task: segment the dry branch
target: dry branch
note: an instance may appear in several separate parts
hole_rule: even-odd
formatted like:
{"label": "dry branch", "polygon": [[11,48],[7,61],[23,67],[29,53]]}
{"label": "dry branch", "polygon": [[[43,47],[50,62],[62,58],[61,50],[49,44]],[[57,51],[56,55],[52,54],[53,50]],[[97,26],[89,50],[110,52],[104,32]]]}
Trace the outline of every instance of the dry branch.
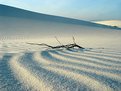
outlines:
{"label": "dry branch", "polygon": [[76,44],[74,36],[73,38],[73,42],[75,43],[71,44],[64,45],[56,38],[58,37],[55,37],[57,41],[58,41],[60,45],[56,46],[52,46],[44,43],[40,44],[34,43],[26,43],[32,45],[33,45],[46,46],[53,49],[65,48],[67,49],[76,48],[74,47],[81,49],[85,49],[85,48],[80,46]]}

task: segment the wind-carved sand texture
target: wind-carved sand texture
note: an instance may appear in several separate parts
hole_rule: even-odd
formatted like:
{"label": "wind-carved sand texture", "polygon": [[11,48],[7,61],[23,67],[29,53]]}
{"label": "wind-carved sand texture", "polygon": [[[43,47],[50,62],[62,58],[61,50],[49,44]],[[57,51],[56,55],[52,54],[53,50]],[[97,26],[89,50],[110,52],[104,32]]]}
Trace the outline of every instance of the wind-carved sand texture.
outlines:
{"label": "wind-carved sand texture", "polygon": [[[34,51],[26,50],[10,53],[1,53],[0,62],[0,91],[120,91],[121,89],[121,52],[117,50],[108,49],[102,48],[82,49],[74,49],[70,50],[64,49],[49,49],[47,50],[39,47],[39,51]],[[31,45],[27,45],[31,47],[33,46]]]}

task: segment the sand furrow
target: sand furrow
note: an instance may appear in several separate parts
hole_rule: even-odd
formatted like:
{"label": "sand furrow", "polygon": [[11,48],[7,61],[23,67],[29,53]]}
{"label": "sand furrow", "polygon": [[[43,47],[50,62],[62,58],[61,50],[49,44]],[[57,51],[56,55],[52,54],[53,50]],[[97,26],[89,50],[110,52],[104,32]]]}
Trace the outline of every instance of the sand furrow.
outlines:
{"label": "sand furrow", "polygon": [[[81,75],[83,74],[85,76],[90,76],[90,78],[94,78],[94,80],[98,80],[100,83],[102,81],[102,83],[104,83],[108,85],[106,86],[110,86],[112,89],[117,90],[121,89],[120,87],[121,83],[119,80],[120,78],[121,77],[115,74],[112,74],[104,72],[96,72],[95,70],[91,70],[82,68],[79,69],[78,67],[72,66],[65,64],[61,64],[59,63],[57,64],[53,62],[50,62],[50,60],[54,60],[50,58],[48,59],[44,58],[46,59],[45,60],[46,60],[44,63],[44,61],[42,58],[41,56],[40,59],[38,58],[37,56],[37,60],[39,59],[40,60],[39,62],[41,62],[39,63],[45,65],[45,67],[51,67],[56,70],[56,69],[60,68],[66,70],[64,71],[68,73],[68,71],[72,71],[72,73],[76,71],[76,69],[78,73],[79,71]],[[114,83],[115,81],[115,84],[111,84],[111,82]],[[42,62],[41,60],[43,60],[43,61]],[[45,62],[47,61],[48,60],[48,62]],[[103,81],[102,80],[103,79]]]}
{"label": "sand furrow", "polygon": [[100,53],[101,52],[105,54],[105,53],[109,54],[113,54],[116,55],[114,54],[120,55],[121,54],[121,50],[119,49],[107,48],[93,48],[89,51],[95,52],[99,52]]}
{"label": "sand furrow", "polygon": [[[120,80],[121,81],[120,75],[121,77],[121,75],[115,74],[108,72],[102,71],[104,70],[90,69],[85,68],[87,67],[82,66],[78,66],[67,64],[63,64],[53,61],[49,61],[52,59],[47,60],[49,59],[43,59],[43,57],[41,57],[41,56],[38,52],[34,54],[34,60],[35,58],[37,62],[42,65],[47,66],[53,66],[57,67],[61,66],[63,69],[63,67],[67,67],[75,69],[82,70],[88,72],[90,72],[102,75],[109,77],[112,79],[116,79],[118,82]],[[65,61],[69,60],[73,60],[74,59],[68,59]],[[62,57],[61,60],[63,59]],[[74,60],[74,61],[75,61],[76,60]]]}
{"label": "sand furrow", "polygon": [[0,61],[0,91],[26,91],[25,88],[25,87],[15,76],[11,68],[9,63],[12,58],[13,58],[14,54],[6,54],[8,53],[4,54],[1,60]]}
{"label": "sand furrow", "polygon": [[[70,66],[66,64],[57,64],[51,61],[50,62],[51,58],[50,60],[46,61],[48,60],[42,58],[41,56],[39,59],[39,55],[37,52],[34,57],[35,57],[36,61],[42,65],[44,65],[44,69],[45,67],[46,69],[51,71],[56,72],[60,75],[65,75],[65,76],[73,79],[80,83],[81,83],[85,84],[89,87],[94,91],[99,91],[103,90],[99,88],[101,87],[103,87],[101,86],[105,84],[102,84],[96,80],[94,79],[93,79],[87,75],[82,74],[84,75],[78,73],[74,73],[74,68],[76,71],[77,68],[80,69],[77,67]],[[111,89],[111,88],[107,86],[103,86],[105,88],[102,88],[106,91],[110,91]],[[69,67],[70,69],[73,68],[73,72],[72,70],[65,70],[68,69],[64,67]],[[92,81],[93,83],[94,84],[91,83]],[[77,88],[80,89],[80,87]]]}
{"label": "sand furrow", "polygon": [[20,63],[21,61],[21,59],[18,59],[23,55],[16,55],[10,62],[11,69],[12,69],[17,79],[22,82],[25,86],[26,87],[26,91],[52,91],[52,89],[53,88],[49,87],[50,86],[45,83],[44,82],[43,80],[38,78],[39,77],[35,77],[37,76],[33,74],[35,72],[29,72],[31,71],[27,70],[26,66],[25,66]]}
{"label": "sand furrow", "polygon": [[75,52],[69,51],[60,51],[63,53],[72,55],[72,54],[76,56],[83,56],[90,57],[95,58],[93,57],[98,58],[106,60],[109,60],[109,62],[112,61],[113,63],[113,61],[121,64],[121,58],[118,54],[116,57],[114,55],[110,55],[109,57],[109,55],[105,55],[103,52],[103,54],[94,52],[95,53],[91,53],[86,51]]}
{"label": "sand furrow", "polygon": [[31,52],[30,51],[21,53],[22,52],[11,54],[13,53],[6,54],[2,53],[0,57],[0,91],[120,91],[121,89],[121,62],[120,58],[121,56],[116,54],[121,54],[117,51],[111,51],[110,53],[110,50],[106,52],[104,49],[93,49],[91,50],[43,50]]}
{"label": "sand furrow", "polygon": [[[20,63],[21,64],[28,70],[30,70],[28,71],[32,73],[30,74],[32,74],[37,78],[43,80],[45,87],[48,86],[46,87],[50,87],[50,90],[55,91],[74,91],[76,89],[77,85],[77,84],[83,89],[88,89],[90,91],[90,89],[83,84],[76,82],[74,82],[76,81],[70,78],[68,78],[64,76],[60,75],[56,73],[54,73],[43,68],[40,64],[36,63],[36,62],[33,58],[33,54],[29,53],[28,53],[23,56],[22,57]],[[42,90],[43,91],[49,91],[47,90]],[[37,88],[39,89],[37,85],[36,88],[37,89]],[[38,91],[42,91],[40,90],[36,90]],[[36,84],[36,81],[35,82]]]}
{"label": "sand furrow", "polygon": [[[50,55],[51,56],[56,56],[56,58],[57,58],[61,59],[59,58],[64,59],[60,61],[67,60],[63,62],[67,62],[67,61],[74,64],[78,64],[83,65],[81,64],[85,65],[95,67],[103,68],[114,69],[118,69],[119,71],[119,64],[118,66],[106,64],[102,62],[100,63],[101,62],[92,58],[90,59],[82,56],[80,57],[81,56],[77,57],[74,55],[74,57],[72,53],[72,55],[68,54],[70,55],[61,53],[58,52],[55,52],[53,51],[52,53],[52,50],[48,56]],[[68,61],[69,58],[70,60],[73,59],[72,61]],[[87,65],[87,64],[88,64],[89,65]]]}
{"label": "sand furrow", "polygon": [[85,53],[98,55],[101,56],[109,57],[110,59],[110,57],[113,58],[121,59],[121,54],[112,53],[108,53],[101,51],[100,52],[96,51],[86,51]]}

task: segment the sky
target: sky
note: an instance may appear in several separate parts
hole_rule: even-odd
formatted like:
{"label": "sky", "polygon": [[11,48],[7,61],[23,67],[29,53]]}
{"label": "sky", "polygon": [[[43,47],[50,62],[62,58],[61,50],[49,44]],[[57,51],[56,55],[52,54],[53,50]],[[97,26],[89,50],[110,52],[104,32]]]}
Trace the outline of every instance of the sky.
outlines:
{"label": "sky", "polygon": [[121,0],[0,0],[0,4],[2,4],[16,7],[32,11],[46,14],[61,16],[73,18],[84,20],[94,21],[107,20],[121,20]]}

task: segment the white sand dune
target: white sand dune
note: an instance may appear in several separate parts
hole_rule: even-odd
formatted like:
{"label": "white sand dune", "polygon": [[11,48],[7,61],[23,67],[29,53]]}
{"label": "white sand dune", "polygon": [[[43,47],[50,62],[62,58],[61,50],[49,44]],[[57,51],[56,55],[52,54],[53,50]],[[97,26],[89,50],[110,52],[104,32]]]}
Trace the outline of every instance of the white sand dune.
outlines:
{"label": "white sand dune", "polygon": [[[85,21],[72,19],[68,18],[53,16],[41,14],[36,13],[19,9],[2,5],[0,5],[0,20],[0,79],[0,91],[121,91],[121,29],[103,25],[93,23]],[[58,45],[58,42],[53,37],[57,35],[62,44],[67,44],[73,42],[71,37],[75,35],[76,43],[86,48],[84,50],[78,49],[74,49],[70,50],[62,49],[53,50],[41,46],[35,45],[31,45],[27,44],[28,42],[37,43],[46,43],[52,45]]]}

